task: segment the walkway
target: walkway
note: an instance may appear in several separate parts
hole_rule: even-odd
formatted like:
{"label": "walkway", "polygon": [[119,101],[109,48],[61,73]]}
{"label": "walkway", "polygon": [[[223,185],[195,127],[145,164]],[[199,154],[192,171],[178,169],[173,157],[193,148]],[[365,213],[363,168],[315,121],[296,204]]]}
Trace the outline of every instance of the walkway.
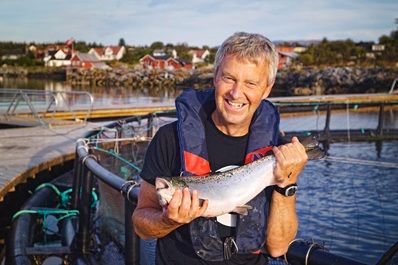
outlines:
{"label": "walkway", "polygon": [[6,129],[0,130],[0,152],[1,156],[0,169],[0,202],[3,201],[5,195],[9,192],[14,190],[16,185],[24,182],[29,178],[34,178],[36,174],[44,170],[51,170],[52,167],[74,159],[75,145],[76,140],[82,137],[88,132],[97,128],[103,124],[100,123],[89,123],[85,125],[75,126],[67,126],[50,129],[43,126],[30,128]]}

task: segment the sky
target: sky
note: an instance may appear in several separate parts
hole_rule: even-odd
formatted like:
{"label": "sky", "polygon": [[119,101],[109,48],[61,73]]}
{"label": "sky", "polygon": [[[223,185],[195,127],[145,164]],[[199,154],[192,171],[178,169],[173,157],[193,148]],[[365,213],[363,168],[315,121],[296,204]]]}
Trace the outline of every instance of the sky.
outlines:
{"label": "sky", "polygon": [[274,41],[319,40],[323,38],[330,40],[340,40],[351,39],[355,41],[377,41],[380,36],[387,35],[398,26],[394,23],[398,17],[398,0],[392,0],[249,0],[117,0],[113,1],[97,0],[0,0],[0,41],[34,42],[39,43],[46,42],[65,41],[72,37],[76,40],[100,43],[104,45],[117,45],[121,37],[129,45],[139,46],[148,45],[156,41],[175,44],[186,43],[191,46],[217,46],[226,38],[235,32],[242,31],[260,33]]}

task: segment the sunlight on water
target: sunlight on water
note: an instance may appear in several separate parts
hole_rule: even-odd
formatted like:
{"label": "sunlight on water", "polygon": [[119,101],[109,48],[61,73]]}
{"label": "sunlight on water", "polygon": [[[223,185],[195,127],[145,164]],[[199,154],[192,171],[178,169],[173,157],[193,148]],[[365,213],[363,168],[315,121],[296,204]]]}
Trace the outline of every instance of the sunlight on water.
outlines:
{"label": "sunlight on water", "polygon": [[[375,264],[385,252],[398,240],[398,168],[362,164],[361,165],[324,160],[319,161],[310,161],[301,176],[299,182],[300,189],[297,206],[300,220],[299,233],[298,238],[313,239],[317,242],[323,242],[326,248],[333,253],[369,264]],[[382,161],[396,164],[398,155],[398,141],[383,142],[381,153],[377,155],[377,147],[372,143],[336,143],[331,145],[328,154],[334,157],[352,158],[370,161]]]}

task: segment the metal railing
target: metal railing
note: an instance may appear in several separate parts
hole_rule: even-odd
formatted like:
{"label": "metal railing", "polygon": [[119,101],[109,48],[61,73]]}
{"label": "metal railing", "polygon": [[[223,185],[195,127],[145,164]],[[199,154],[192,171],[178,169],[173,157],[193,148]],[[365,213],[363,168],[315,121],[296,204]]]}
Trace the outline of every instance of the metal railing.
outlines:
{"label": "metal railing", "polygon": [[[33,118],[43,125],[50,125],[46,118],[57,119],[62,119],[62,114],[68,113],[75,121],[82,120],[85,122],[90,118],[93,108],[94,100],[93,96],[89,92],[83,91],[56,91],[42,90],[20,89],[14,89],[4,88],[0,90],[0,114],[2,114],[6,120],[10,120],[15,117],[20,117],[29,116]],[[84,113],[83,117],[81,120],[76,113],[79,111]]]}
{"label": "metal railing", "polygon": [[395,90],[395,86],[398,80],[398,78],[395,78],[393,81],[393,82],[390,89],[389,94],[396,94],[398,93],[398,89],[396,92]]}

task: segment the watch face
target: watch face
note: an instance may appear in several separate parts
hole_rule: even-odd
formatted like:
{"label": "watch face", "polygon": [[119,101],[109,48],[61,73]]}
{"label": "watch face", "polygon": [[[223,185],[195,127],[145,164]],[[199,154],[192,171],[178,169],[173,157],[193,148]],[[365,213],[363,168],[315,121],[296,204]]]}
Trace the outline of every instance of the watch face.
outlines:
{"label": "watch face", "polygon": [[288,188],[287,188],[285,192],[285,196],[293,196],[296,192],[298,188],[296,187],[298,186],[292,186]]}

